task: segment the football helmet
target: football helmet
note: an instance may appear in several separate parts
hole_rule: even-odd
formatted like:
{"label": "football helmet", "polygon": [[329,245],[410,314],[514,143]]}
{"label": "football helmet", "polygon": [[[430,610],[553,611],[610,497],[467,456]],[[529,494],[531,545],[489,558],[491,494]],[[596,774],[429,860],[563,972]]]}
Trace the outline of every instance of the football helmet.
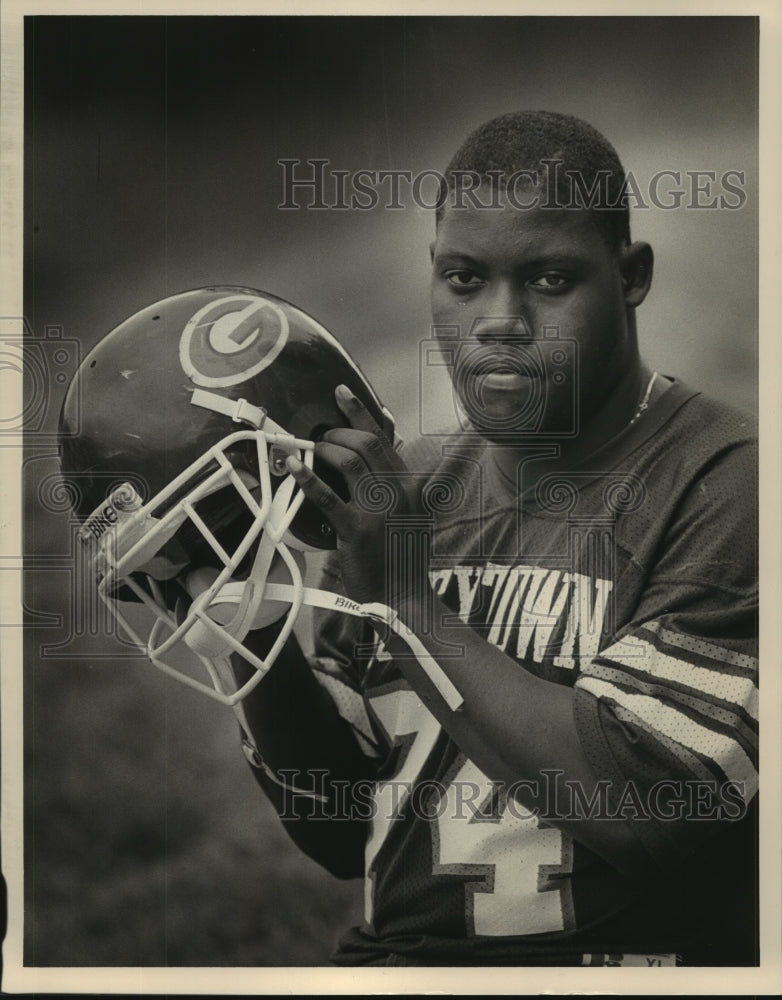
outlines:
{"label": "football helmet", "polygon": [[[334,398],[335,387],[343,383],[358,397],[390,440],[394,435],[393,419],[353,360],[330,333],[304,311],[273,295],[245,287],[221,286],[181,292],[142,309],[106,335],[85,358],[67,392],[60,418],[60,467],[80,525],[78,534],[99,594],[123,629],[157,667],[216,699],[235,706],[255,686],[280,652],[304,603],[361,614],[362,607],[338,595],[303,586],[303,553],[335,547],[334,532],[289,476],[284,460],[291,453],[339,490],[345,487],[314,462],[314,445],[327,429],[348,425]],[[244,643],[248,632],[286,617],[271,651],[261,660]],[[236,687],[227,659],[239,653],[257,672],[244,686]],[[148,634],[142,635],[131,604],[147,606]],[[185,646],[204,670],[185,669],[177,662]]]}

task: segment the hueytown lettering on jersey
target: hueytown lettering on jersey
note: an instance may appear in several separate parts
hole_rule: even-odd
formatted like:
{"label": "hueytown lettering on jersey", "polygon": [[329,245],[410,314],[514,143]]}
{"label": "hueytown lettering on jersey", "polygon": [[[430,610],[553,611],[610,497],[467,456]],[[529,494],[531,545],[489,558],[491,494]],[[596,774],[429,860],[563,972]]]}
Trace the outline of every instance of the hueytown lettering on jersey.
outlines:
{"label": "hueytown lettering on jersey", "polygon": [[487,640],[516,657],[542,662],[546,654],[555,654],[554,665],[572,670],[579,658],[596,656],[603,635],[607,604],[613,584],[610,580],[591,578],[583,574],[530,565],[511,566],[490,562],[484,565],[460,565],[434,571],[430,574],[433,587],[440,595],[455,587],[458,601],[458,616],[465,624],[479,622],[487,627]]}

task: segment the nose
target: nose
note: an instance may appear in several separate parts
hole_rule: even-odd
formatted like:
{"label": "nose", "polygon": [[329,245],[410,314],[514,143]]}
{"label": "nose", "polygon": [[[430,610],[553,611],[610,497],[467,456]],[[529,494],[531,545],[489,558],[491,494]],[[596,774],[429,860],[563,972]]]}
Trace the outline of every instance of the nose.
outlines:
{"label": "nose", "polygon": [[522,296],[511,281],[496,284],[491,296],[482,300],[482,314],[475,317],[469,335],[482,343],[502,342],[533,339],[534,330]]}

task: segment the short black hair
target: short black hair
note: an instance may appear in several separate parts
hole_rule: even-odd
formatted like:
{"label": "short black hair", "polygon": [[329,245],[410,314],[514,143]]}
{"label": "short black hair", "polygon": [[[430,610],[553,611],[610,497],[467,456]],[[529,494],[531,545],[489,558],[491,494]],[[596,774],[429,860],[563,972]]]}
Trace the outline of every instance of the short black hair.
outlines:
{"label": "short black hair", "polygon": [[598,130],[579,118],[557,112],[524,110],[501,115],[483,124],[471,133],[454,155],[445,170],[437,216],[440,221],[449,193],[457,188],[457,175],[472,174],[502,188],[507,187],[507,180],[522,171],[540,173],[545,169],[555,191],[556,205],[587,209],[609,246],[617,250],[630,242],[629,208],[627,204],[625,171],[614,148]]}

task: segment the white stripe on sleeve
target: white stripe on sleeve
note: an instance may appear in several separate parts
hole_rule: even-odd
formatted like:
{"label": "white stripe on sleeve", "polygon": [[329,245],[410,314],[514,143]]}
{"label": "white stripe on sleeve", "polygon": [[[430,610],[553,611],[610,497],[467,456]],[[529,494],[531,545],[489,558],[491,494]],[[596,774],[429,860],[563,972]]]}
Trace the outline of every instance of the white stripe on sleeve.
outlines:
{"label": "white stripe on sleeve", "polygon": [[575,685],[598,698],[609,698],[630,711],[646,726],[652,735],[658,732],[679,744],[716,762],[728,779],[744,785],[745,796],[748,801],[757,789],[757,772],[752,762],[738,743],[724,734],[710,729],[677,710],[650,696],[628,692],[609,682],[581,675]]}

